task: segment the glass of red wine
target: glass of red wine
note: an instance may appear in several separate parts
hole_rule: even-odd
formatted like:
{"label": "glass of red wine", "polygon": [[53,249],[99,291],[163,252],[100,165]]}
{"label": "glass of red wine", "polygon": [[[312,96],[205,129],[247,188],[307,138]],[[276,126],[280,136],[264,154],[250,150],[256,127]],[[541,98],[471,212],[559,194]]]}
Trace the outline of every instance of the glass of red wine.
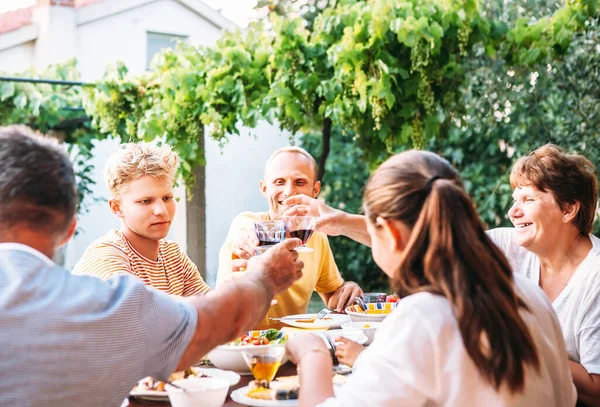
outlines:
{"label": "glass of red wine", "polygon": [[299,238],[303,244],[295,249],[299,252],[312,252],[314,251],[311,247],[306,247],[306,244],[313,233],[315,228],[315,222],[317,218],[312,216],[285,216],[282,218],[288,232],[290,238]]}
{"label": "glass of red wine", "polygon": [[255,222],[255,229],[256,235],[259,241],[259,246],[255,250],[255,255],[261,254],[272,246],[284,240],[286,236],[286,226],[282,220],[262,220]]}

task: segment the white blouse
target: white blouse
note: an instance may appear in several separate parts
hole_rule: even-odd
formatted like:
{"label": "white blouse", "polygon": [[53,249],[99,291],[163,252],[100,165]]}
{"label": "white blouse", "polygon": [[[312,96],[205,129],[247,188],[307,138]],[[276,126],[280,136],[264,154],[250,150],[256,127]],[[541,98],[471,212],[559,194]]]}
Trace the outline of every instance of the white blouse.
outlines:
{"label": "white blouse", "polygon": [[360,356],[354,364],[354,372],[345,385],[336,392],[337,396],[326,400],[319,406],[328,407],[370,406],[387,407],[416,406],[530,406],[558,407],[574,406],[576,402],[576,392],[573,385],[561,330],[550,304],[541,290],[522,277],[515,276],[517,291],[529,307],[530,312],[520,311],[522,316],[533,337],[541,364],[539,373],[527,366],[523,393],[511,394],[503,385],[498,392],[481,376],[464,348],[460,332],[450,304],[445,298],[427,293],[418,293],[402,299],[397,307],[386,319],[375,335],[374,341]]}
{"label": "white blouse", "polygon": [[[569,359],[581,364],[591,374],[600,374],[600,239],[590,234],[592,249],[576,270],[561,293],[552,303],[554,309],[561,325]],[[533,253],[518,245],[514,233],[514,228],[497,228],[487,232],[489,236],[504,253],[508,259],[515,273],[524,276],[539,286],[540,276],[540,263],[538,257]]]}

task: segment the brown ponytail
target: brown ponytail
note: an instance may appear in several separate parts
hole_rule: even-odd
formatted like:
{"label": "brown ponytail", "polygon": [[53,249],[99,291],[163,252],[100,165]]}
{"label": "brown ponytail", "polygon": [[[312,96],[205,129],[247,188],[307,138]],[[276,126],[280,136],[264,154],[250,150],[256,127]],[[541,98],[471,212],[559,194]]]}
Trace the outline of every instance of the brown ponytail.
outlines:
{"label": "brown ponytail", "polygon": [[420,151],[409,151],[390,158],[369,178],[364,195],[364,209],[372,224],[379,217],[398,220],[413,229],[404,252],[399,270],[393,281],[394,288],[401,297],[423,291],[444,296],[452,304],[466,351],[481,374],[497,389],[504,383],[514,393],[523,390],[526,363],[539,370],[539,360],[532,337],[518,311],[527,308],[514,291],[512,272],[504,255],[488,238],[471,200],[464,190],[458,173],[447,161],[432,153]]}

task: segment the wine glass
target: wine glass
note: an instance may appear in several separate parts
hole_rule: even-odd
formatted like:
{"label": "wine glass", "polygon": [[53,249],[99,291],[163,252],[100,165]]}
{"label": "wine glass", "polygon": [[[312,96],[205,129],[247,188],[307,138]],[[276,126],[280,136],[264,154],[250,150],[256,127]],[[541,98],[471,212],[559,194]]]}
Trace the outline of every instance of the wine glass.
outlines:
{"label": "wine glass", "polygon": [[268,383],[273,380],[280,366],[285,353],[285,346],[272,345],[274,346],[252,346],[242,351],[242,355],[256,380],[259,381],[263,380]]}
{"label": "wine glass", "polygon": [[307,242],[314,232],[316,217],[310,216],[285,216],[282,218],[290,237],[295,238],[299,238],[303,244],[295,249],[299,252],[312,252],[315,250],[306,246]]}
{"label": "wine glass", "polygon": [[271,246],[281,242],[285,239],[286,233],[286,226],[282,220],[262,220],[254,222],[255,228],[255,232],[257,237],[259,241],[259,246]]}

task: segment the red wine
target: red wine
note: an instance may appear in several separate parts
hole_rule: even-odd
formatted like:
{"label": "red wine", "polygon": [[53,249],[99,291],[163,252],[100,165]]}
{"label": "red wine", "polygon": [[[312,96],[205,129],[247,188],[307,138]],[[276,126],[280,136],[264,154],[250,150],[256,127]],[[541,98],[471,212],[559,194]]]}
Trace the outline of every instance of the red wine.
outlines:
{"label": "red wine", "polygon": [[289,235],[293,238],[297,238],[301,239],[303,244],[307,244],[306,243],[309,239],[310,238],[314,231],[313,229],[299,229],[301,230],[291,231]]}
{"label": "red wine", "polygon": [[280,242],[282,240],[259,240],[259,246],[275,245],[276,244]]}

